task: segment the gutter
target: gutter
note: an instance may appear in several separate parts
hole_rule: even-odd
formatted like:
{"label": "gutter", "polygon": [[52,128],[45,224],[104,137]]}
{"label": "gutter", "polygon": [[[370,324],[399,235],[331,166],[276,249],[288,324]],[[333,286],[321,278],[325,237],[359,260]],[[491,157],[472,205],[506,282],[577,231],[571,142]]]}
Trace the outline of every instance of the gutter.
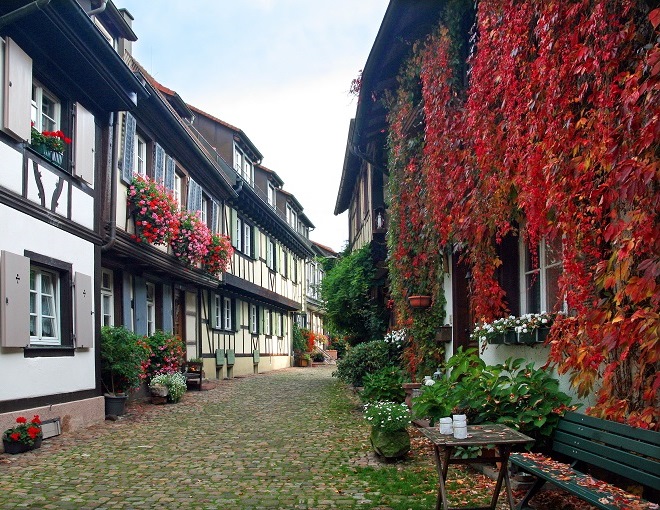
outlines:
{"label": "gutter", "polygon": [[17,20],[21,18],[45,7],[50,3],[50,0],[36,0],[31,3],[17,9],[0,17],[0,28],[10,24]]}
{"label": "gutter", "polygon": [[109,238],[101,247],[102,252],[110,250],[114,245],[116,241],[116,218],[117,204],[116,200],[117,190],[117,169],[118,165],[117,158],[117,152],[114,146],[114,140],[116,140],[118,135],[118,124],[115,120],[116,112],[111,112],[109,120],[109,130],[111,134],[108,141],[108,149],[111,155],[111,166],[110,173],[111,177],[110,196],[110,218],[107,225],[110,231]]}

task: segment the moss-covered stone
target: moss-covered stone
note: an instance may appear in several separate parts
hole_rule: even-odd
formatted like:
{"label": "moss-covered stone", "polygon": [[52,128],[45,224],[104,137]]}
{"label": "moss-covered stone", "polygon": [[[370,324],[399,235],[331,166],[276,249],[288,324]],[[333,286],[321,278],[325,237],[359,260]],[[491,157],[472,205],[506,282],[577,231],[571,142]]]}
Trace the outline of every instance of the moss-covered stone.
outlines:
{"label": "moss-covered stone", "polygon": [[411,446],[409,432],[405,429],[389,432],[376,428],[372,428],[370,438],[371,443],[373,448],[376,453],[386,458],[391,459],[402,457],[410,450]]}

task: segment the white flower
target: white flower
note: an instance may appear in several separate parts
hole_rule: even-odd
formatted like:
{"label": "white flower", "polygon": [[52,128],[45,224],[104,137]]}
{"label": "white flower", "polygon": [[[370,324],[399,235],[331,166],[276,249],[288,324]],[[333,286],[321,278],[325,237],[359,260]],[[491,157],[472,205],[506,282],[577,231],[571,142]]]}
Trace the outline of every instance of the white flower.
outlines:
{"label": "white flower", "polygon": [[426,379],[424,383],[426,387],[427,386],[433,386],[435,383],[436,382],[432,379]]}

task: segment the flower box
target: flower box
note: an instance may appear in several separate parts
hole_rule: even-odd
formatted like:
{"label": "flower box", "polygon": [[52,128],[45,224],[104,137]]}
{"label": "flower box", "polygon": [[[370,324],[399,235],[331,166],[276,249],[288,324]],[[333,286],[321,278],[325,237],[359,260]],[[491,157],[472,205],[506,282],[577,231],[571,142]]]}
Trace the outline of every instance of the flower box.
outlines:
{"label": "flower box", "polygon": [[518,343],[518,336],[515,330],[508,330],[503,333],[503,343],[509,345],[514,345],[514,344]]}
{"label": "flower box", "polygon": [[518,332],[517,335],[517,342],[520,344],[532,344],[536,343],[536,332],[534,331],[528,331],[526,332]]}
{"label": "flower box", "polygon": [[536,334],[537,332],[536,338],[536,342],[539,343],[544,343],[546,340],[548,336],[550,329],[551,328],[543,327],[545,328],[541,328],[537,329]]}

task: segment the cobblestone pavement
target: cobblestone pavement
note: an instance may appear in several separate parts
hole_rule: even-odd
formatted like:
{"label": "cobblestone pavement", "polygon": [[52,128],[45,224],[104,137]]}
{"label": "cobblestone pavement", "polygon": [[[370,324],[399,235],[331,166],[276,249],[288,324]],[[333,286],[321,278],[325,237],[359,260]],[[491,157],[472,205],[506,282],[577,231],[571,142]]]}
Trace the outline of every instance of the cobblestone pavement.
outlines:
{"label": "cobblestone pavement", "polygon": [[181,402],[175,405],[156,406],[144,404],[133,405],[122,419],[46,440],[40,449],[20,455],[0,455],[0,508],[79,509],[93,508],[122,509],[141,508],[214,509],[301,508],[371,508],[361,486],[336,489],[330,473],[339,465],[368,464],[367,446],[368,431],[355,406],[326,404],[349,398],[346,389],[330,376],[334,366],[310,368],[293,368],[221,382],[208,391],[188,391]]}

